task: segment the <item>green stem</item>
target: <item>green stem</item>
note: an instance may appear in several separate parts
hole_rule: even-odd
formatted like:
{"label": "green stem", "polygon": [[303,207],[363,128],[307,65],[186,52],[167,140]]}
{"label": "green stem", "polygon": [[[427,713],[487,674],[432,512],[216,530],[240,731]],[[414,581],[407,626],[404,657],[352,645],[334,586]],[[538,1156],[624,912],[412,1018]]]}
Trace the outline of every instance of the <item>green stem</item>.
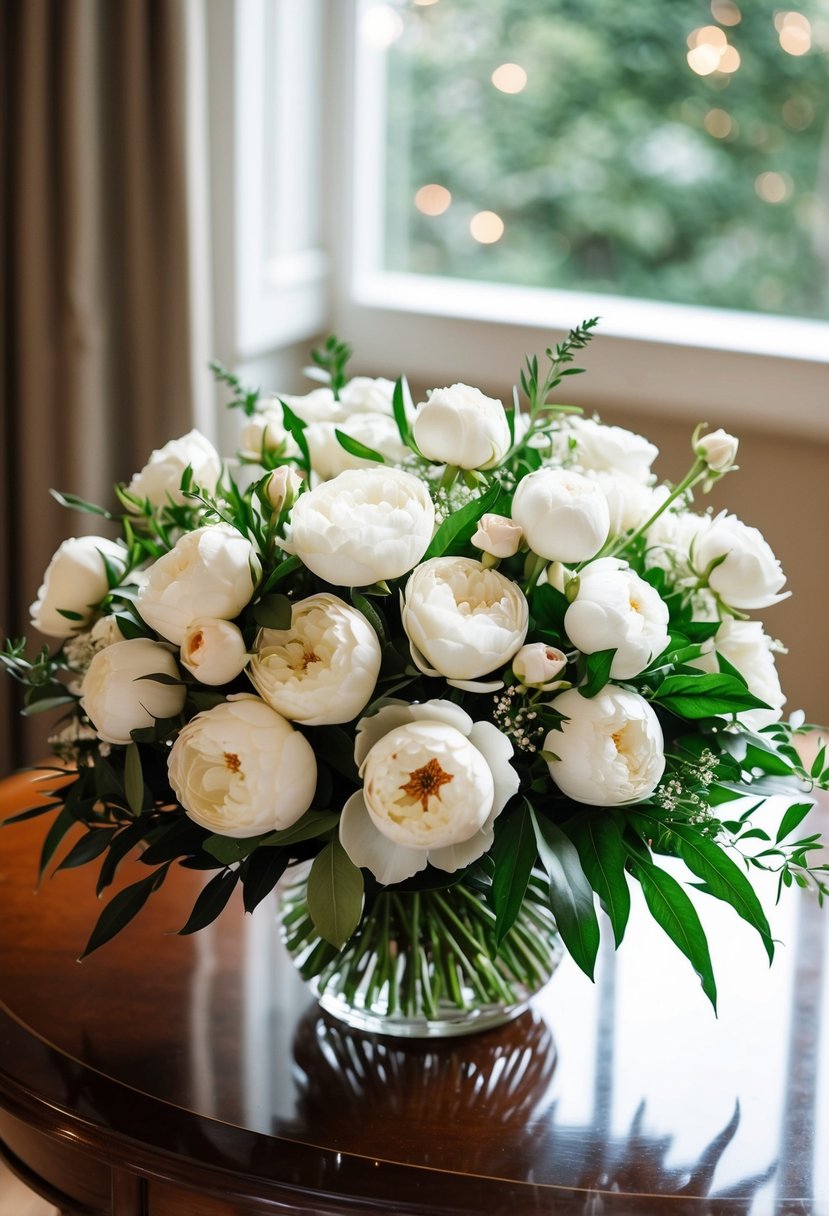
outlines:
{"label": "green stem", "polygon": [[621,536],[602,556],[613,556],[631,544],[648,530],[670,505],[705,477],[709,471],[707,462],[699,457],[694,463],[689,471],[664,501],[649,518],[630,535]]}

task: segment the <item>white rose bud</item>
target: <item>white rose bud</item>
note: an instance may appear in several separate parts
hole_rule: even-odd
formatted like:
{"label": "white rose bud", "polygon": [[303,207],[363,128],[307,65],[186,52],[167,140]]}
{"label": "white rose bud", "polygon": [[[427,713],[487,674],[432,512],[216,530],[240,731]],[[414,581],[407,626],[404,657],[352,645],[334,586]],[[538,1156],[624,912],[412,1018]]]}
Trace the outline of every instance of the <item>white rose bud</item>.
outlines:
{"label": "white rose bud", "polygon": [[523,539],[522,529],[512,520],[499,514],[486,513],[479,519],[477,530],[470,540],[473,545],[496,558],[507,558],[517,554]]}
{"label": "white rose bud", "polygon": [[180,658],[182,664],[200,683],[211,686],[223,685],[235,679],[245,667],[249,657],[241,631],[234,623],[225,620],[207,617],[199,617],[188,626],[181,643]]}
{"label": "white rose bud", "polygon": [[258,636],[248,674],[257,691],[270,706],[288,719],[312,726],[352,721],[364,708],[373,694],[381,663],[381,647],[375,631],[361,613],[334,595],[322,593],[292,604],[291,628],[285,630],[263,629]]}
{"label": "white rose bud", "polygon": [[656,591],[620,559],[604,558],[589,564],[580,571],[577,595],[565,613],[564,626],[568,637],[582,653],[589,654],[608,649],[617,650],[610,669],[612,679],[629,679],[643,671],[668,645],[670,640],[668,630],[669,614],[667,606]]}
{"label": "white rose bud", "polygon": [[487,469],[499,465],[511,445],[509,427],[502,402],[485,396],[479,389],[456,383],[450,387],[431,391],[426,401],[417,407],[413,428],[415,441],[420,451],[429,460],[466,469]]}
{"label": "white rose bud", "polygon": [[723,474],[733,468],[736,459],[739,443],[738,439],[720,428],[708,434],[702,435],[697,441],[694,449],[696,456],[704,460],[712,472]]}
{"label": "white rose bud", "polygon": [[171,551],[159,558],[149,569],[146,584],[139,590],[136,607],[144,620],[163,637],[180,646],[189,627],[197,618],[206,617],[230,620],[237,616],[251,599],[260,570],[259,562],[251,543],[230,525],[219,524],[200,528],[183,535]]}
{"label": "white rose bud", "polygon": [[700,576],[709,570],[708,585],[727,605],[740,611],[765,608],[788,597],[790,592],[780,593],[786,579],[778,560],[758,529],[746,525],[736,517],[723,511],[712,520],[710,526],[701,530],[694,543],[692,552],[694,565]]}
{"label": "white rose bud", "polygon": [[[123,573],[126,563],[126,553],[123,547],[105,538],[94,535],[68,539],[62,543],[50,561],[36,600],[30,607],[31,624],[43,634],[50,637],[64,638],[89,625],[101,600],[108,594],[109,587],[104,557],[119,573]],[[72,614],[68,618],[64,612]]]}
{"label": "white rose bud", "polygon": [[421,559],[431,540],[434,526],[434,508],[427,488],[419,478],[401,470],[377,466],[369,469],[349,470],[301,495],[293,507],[287,545],[315,575],[334,586],[364,586],[405,575]]}
{"label": "white rose bud", "polygon": [[473,560],[459,557],[442,557],[429,560],[414,570],[406,586],[401,616],[403,627],[411,643],[414,662],[428,674],[439,674],[450,679],[468,681],[490,673],[508,662],[524,642],[528,626],[529,608],[522,591],[513,581]]}
{"label": "white rose bud", "polygon": [[148,463],[141,471],[133,476],[127,488],[129,494],[156,507],[166,506],[172,503],[180,505],[186,501],[180,490],[182,475],[188,466],[192,467],[194,482],[210,494],[215,492],[222,468],[221,460],[213,444],[197,430],[193,429],[184,436],[170,441],[161,448],[152,452]]}
{"label": "white rose bud", "polygon": [[129,744],[133,730],[151,727],[157,718],[171,718],[181,712],[186,694],[185,686],[163,683],[147,678],[158,674],[180,680],[180,673],[173,656],[167,647],[152,640],[139,638],[118,642],[107,646],[94,655],[81,685],[82,708],[92,722],[100,739],[113,744]]}
{"label": "white rose bud", "polygon": [[190,818],[208,831],[237,839],[290,827],[309,808],[316,788],[317,769],[313,749],[306,739],[285,720],[256,696],[239,696],[196,715],[178,734],[168,758],[168,776],[176,797]]}
{"label": "white rose bud", "polygon": [[264,493],[276,514],[286,508],[291,508],[302,484],[302,477],[291,465],[280,465],[269,474],[264,487]]}
{"label": "white rose bud", "polygon": [[607,500],[600,487],[584,476],[566,469],[541,468],[519,481],[513,500],[512,518],[523,530],[526,541],[533,552],[546,560],[573,563],[589,560],[601,549],[609,534],[610,518]]}
{"label": "white rose bud", "polygon": [[513,659],[512,664],[513,673],[523,685],[546,691],[550,691],[560,683],[558,678],[566,666],[567,660],[565,654],[559,649],[541,642],[537,642],[522,646]]}
{"label": "white rose bud", "polygon": [[645,800],[656,788],[665,770],[664,742],[660,724],[651,706],[639,694],[608,685],[593,698],[585,699],[577,689],[565,690],[550,703],[565,719],[560,730],[551,730],[545,738],[544,750],[557,756],[558,760],[547,760],[552,778],[564,794],[575,801],[596,806],[615,806]]}
{"label": "white rose bud", "polygon": [[340,820],[340,841],[355,864],[368,869],[385,885],[405,880],[429,865],[451,873],[482,856],[493,843],[493,822],[518,787],[519,779],[510,762],[514,752],[510,740],[488,721],[474,722],[466,712],[449,701],[438,700],[415,704],[393,701],[358,723],[354,754],[365,786],[347,801]]}

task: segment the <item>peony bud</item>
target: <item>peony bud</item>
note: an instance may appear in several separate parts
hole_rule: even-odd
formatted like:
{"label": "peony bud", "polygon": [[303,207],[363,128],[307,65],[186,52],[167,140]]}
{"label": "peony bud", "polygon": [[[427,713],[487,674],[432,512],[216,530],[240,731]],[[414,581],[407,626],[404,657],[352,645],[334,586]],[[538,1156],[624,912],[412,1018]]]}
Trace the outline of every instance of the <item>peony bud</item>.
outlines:
{"label": "peony bud", "polygon": [[509,558],[517,553],[523,539],[521,528],[509,518],[498,514],[488,513],[481,516],[477,530],[470,540],[473,545],[496,558]]}
{"label": "peony bud", "polygon": [[238,627],[231,622],[216,618],[199,617],[189,625],[182,639],[180,657],[182,665],[202,684],[213,686],[226,684],[236,678],[244,668],[249,658],[242,634]]}
{"label": "peony bud", "polygon": [[292,506],[302,484],[302,477],[291,465],[281,465],[271,472],[264,483],[263,492],[276,514]]}
{"label": "peony bud", "polygon": [[566,667],[567,660],[565,654],[559,649],[540,642],[524,645],[513,658],[512,665],[513,672],[518,680],[526,686],[548,691],[561,684],[557,678]]}
{"label": "peony bud", "polygon": [[739,440],[720,428],[710,433],[702,435],[696,442],[694,450],[696,456],[705,461],[712,472],[722,474],[732,469],[737,455]]}

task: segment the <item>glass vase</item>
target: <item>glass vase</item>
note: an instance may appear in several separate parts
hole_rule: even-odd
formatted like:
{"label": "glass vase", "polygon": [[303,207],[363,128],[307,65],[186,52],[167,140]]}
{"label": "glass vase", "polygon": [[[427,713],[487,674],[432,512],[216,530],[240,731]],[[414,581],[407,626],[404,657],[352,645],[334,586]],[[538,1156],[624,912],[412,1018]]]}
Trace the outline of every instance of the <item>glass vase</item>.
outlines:
{"label": "glass vase", "polygon": [[495,916],[485,899],[485,886],[465,879],[443,889],[382,891],[370,897],[356,931],[340,952],[319,937],[308,912],[305,865],[290,870],[278,887],[278,913],[282,939],[299,972],[308,983],[322,1008],[354,1029],[395,1036],[433,1038],[465,1034],[501,1025],[524,1011],[531,997],[548,982],[564,953],[548,903],[546,878],[533,874],[514,924],[498,947],[495,940]]}

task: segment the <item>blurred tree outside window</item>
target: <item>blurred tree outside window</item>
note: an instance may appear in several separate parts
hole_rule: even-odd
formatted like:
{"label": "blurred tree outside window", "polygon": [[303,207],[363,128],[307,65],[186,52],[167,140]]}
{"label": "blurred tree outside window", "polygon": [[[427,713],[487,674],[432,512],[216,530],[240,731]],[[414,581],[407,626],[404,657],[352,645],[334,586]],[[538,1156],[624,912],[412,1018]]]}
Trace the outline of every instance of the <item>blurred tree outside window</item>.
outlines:
{"label": "blurred tree outside window", "polygon": [[386,47],[385,265],[386,269],[822,319],[829,315],[829,0],[811,0],[793,12],[763,0],[626,0],[406,0],[365,9]]}

